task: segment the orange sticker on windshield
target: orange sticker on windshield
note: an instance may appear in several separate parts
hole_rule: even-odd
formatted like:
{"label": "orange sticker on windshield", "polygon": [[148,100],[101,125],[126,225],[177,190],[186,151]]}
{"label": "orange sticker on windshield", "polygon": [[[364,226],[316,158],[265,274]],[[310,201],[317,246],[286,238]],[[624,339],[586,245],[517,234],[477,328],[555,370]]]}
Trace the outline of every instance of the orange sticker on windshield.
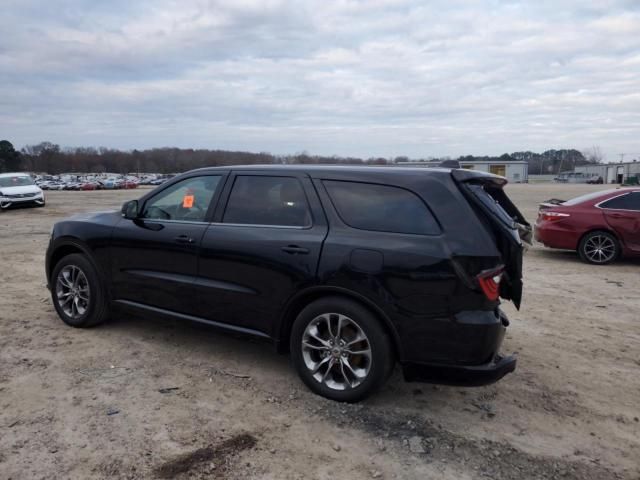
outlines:
{"label": "orange sticker on windshield", "polygon": [[190,194],[188,194],[183,197],[183,202],[182,207],[185,208],[192,208],[194,203],[194,195]]}

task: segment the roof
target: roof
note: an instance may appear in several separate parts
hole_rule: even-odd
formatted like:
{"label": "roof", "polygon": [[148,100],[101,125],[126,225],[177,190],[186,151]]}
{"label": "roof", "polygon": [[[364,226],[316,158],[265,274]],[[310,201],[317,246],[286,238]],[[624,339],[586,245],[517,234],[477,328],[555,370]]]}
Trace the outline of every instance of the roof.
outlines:
{"label": "roof", "polygon": [[360,173],[364,174],[379,173],[405,175],[418,173],[422,174],[427,173],[432,173],[437,175],[450,174],[451,170],[447,168],[423,167],[407,168],[409,167],[391,165],[387,166],[338,165],[321,165],[299,164],[264,164],[260,165],[235,165],[215,167],[203,167],[194,171],[213,171],[220,170],[247,171],[258,170],[262,171],[287,172],[322,173],[331,174],[354,173]]}
{"label": "roof", "polygon": [[570,199],[559,205],[564,206],[571,206],[581,204],[586,202],[595,203],[599,203],[611,198],[632,192],[640,192],[639,187],[628,187],[626,188],[617,188],[587,193]]}
{"label": "roof", "polygon": [[451,181],[452,177],[459,181],[468,181],[481,178],[503,185],[507,182],[506,178],[487,172],[479,170],[459,169],[428,167],[378,166],[344,165],[269,164],[265,165],[246,165],[234,166],[206,167],[185,172],[185,176],[196,173],[209,173],[226,171],[243,172],[269,172],[286,174],[298,172],[306,174],[315,179],[326,179],[356,181],[372,181],[377,182],[389,180],[389,176],[393,176],[398,182],[410,183],[427,178],[441,182]]}
{"label": "roof", "polygon": [[31,176],[27,173],[23,172],[11,172],[7,173],[0,173],[0,177],[2,178],[20,176]]}

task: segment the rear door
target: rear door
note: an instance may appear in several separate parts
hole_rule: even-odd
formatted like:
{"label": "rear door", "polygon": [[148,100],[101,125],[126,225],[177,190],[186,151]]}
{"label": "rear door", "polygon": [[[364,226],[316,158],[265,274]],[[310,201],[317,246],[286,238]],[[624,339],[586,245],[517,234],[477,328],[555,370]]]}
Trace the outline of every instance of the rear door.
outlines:
{"label": "rear door", "polygon": [[603,210],[606,221],[622,240],[627,247],[635,252],[640,252],[640,191],[632,191],[602,202],[597,206]]}
{"label": "rear door", "polygon": [[271,335],[274,321],[287,301],[298,289],[314,284],[322,246],[327,233],[327,223],[312,183],[306,174],[294,173],[269,173],[257,171],[242,171],[231,175],[213,222],[203,236],[196,286],[199,299],[199,316]]}
{"label": "rear door", "polygon": [[208,226],[208,217],[212,212],[216,197],[223,183],[224,174],[205,175],[201,174],[182,179],[160,190],[140,205],[141,216],[134,220],[122,218],[113,230],[111,243],[112,261],[113,297],[115,301],[139,304],[185,314],[194,314],[194,298],[193,284],[197,271],[197,261],[201,240]]}

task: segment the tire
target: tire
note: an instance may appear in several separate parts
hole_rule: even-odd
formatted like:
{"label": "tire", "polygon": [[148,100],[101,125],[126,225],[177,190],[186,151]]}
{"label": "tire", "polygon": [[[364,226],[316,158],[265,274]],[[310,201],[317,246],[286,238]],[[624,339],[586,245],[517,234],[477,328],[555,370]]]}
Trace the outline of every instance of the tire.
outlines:
{"label": "tire", "polygon": [[[341,297],[326,297],[310,304],[300,312],[293,325],[290,340],[291,359],[295,369],[303,382],[315,393],[332,400],[344,402],[356,402],[362,400],[381,388],[392,372],[395,362],[391,340],[378,319],[368,310],[358,303]],[[333,339],[342,340],[342,345]]]}
{"label": "tire", "polygon": [[612,263],[620,256],[621,250],[620,245],[615,236],[605,231],[593,231],[585,235],[581,240],[578,249],[579,256],[584,262],[597,265],[603,265]]}
{"label": "tire", "polygon": [[50,284],[53,305],[61,319],[70,326],[80,328],[91,327],[102,323],[107,320],[109,312],[107,300],[103,284],[93,263],[84,254],[71,254],[62,258],[55,266],[52,272]]}

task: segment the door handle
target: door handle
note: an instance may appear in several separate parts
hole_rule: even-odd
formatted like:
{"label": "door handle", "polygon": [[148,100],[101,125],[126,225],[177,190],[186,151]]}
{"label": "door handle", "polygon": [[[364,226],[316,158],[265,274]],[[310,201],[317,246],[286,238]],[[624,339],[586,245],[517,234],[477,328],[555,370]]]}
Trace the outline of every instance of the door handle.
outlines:
{"label": "door handle", "polygon": [[308,254],[309,250],[306,248],[300,247],[296,245],[290,245],[281,247],[281,251],[291,254]]}
{"label": "door handle", "polygon": [[175,236],[175,241],[179,243],[185,243],[190,244],[194,242],[194,240],[193,238],[188,236],[189,235],[180,235],[176,237]]}
{"label": "door handle", "polygon": [[624,214],[616,213],[609,213],[609,215],[613,218],[624,218],[626,219],[631,218],[633,217]]}

